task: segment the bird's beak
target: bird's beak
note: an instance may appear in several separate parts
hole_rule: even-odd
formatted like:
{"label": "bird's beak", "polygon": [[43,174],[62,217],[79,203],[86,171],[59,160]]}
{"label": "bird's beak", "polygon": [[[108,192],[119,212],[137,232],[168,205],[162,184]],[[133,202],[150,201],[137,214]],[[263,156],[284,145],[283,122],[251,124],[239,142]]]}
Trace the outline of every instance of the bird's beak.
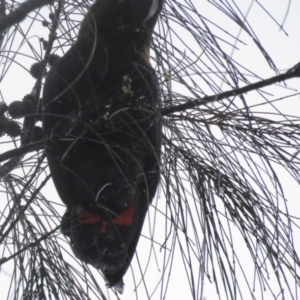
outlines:
{"label": "bird's beak", "polygon": [[146,17],[143,22],[144,24],[152,17],[156,14],[158,9],[159,9],[159,0],[153,0],[147,16]]}

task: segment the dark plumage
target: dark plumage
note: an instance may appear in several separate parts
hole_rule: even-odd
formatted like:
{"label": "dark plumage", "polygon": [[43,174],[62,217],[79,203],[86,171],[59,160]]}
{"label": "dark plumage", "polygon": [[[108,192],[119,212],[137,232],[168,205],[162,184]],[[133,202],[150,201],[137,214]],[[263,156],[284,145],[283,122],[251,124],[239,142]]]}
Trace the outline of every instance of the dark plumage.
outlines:
{"label": "dark plumage", "polygon": [[53,180],[61,199],[68,207],[62,221],[62,232],[69,237],[74,254],[83,261],[101,269],[110,286],[115,286],[121,293],[123,288],[122,278],[128,268],[135,251],[147,210],[155,194],[159,179],[159,162],[161,138],[161,127],[159,112],[161,102],[156,75],[149,62],[150,43],[154,25],[162,8],[163,0],[98,0],[91,7],[81,26],[77,41],[64,56],[56,60],[46,78],[43,97],[43,129],[47,142],[46,152]]}

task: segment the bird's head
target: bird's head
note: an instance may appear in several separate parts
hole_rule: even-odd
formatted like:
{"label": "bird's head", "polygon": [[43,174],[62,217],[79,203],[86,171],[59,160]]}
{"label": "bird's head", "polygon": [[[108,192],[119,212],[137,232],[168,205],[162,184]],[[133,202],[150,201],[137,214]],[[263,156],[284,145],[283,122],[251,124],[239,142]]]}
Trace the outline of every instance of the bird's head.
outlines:
{"label": "bird's head", "polygon": [[78,41],[89,43],[93,41],[97,38],[97,43],[101,46],[109,48],[107,49],[121,47],[128,48],[129,44],[134,44],[134,47],[139,51],[144,53],[149,50],[152,33],[160,12],[161,12],[164,0],[97,0],[90,8],[82,23],[78,37]]}

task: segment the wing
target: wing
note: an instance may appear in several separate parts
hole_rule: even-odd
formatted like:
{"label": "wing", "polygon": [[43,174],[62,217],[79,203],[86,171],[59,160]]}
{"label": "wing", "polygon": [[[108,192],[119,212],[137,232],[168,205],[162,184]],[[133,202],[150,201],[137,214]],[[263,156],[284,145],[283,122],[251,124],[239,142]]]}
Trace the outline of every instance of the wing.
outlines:
{"label": "wing", "polygon": [[[45,83],[43,95],[43,115],[42,119],[44,136],[47,140],[47,145],[46,152],[53,180],[57,190],[62,200],[67,204],[72,200],[73,195],[72,191],[76,181],[67,169],[72,161],[66,162],[70,152],[75,151],[77,147],[71,147],[72,143],[77,139],[77,144],[81,144],[83,140],[79,138],[86,130],[81,119],[83,111],[88,105],[93,106],[87,102],[96,101],[95,97],[92,91],[103,80],[106,70],[106,55],[104,51],[97,53],[97,58],[93,58],[98,62],[96,70],[89,60],[89,55],[84,57],[75,44],[62,58],[58,59],[48,74]],[[72,158],[80,161],[80,157],[76,155]]]}
{"label": "wing", "polygon": [[[127,165],[135,167],[136,175],[131,169],[131,176],[135,175],[132,180],[136,187],[134,191],[130,190],[126,193],[126,189],[127,185],[124,183],[99,200],[103,209],[96,208],[92,205],[87,206],[88,202],[73,205],[68,208],[64,218],[63,229],[64,234],[70,237],[72,248],[76,256],[83,261],[92,265],[102,270],[110,286],[118,285],[120,290],[120,283],[129,266],[135,251],[140,235],[148,208],[155,194],[159,179],[159,164],[161,137],[161,123],[159,117],[152,118],[150,124],[144,114],[139,122],[135,120],[132,125],[127,118],[124,125],[119,118],[113,128],[125,127],[125,132],[131,132],[131,135],[121,132],[126,138],[121,137],[117,140],[122,146],[119,150],[120,156],[125,153],[130,157],[127,161]],[[128,178],[128,174],[129,170],[124,170],[124,175],[116,174],[115,180],[123,181],[118,178]],[[126,151],[124,146],[125,140],[130,140],[130,146],[134,145],[134,150],[130,149],[128,144]],[[160,97],[157,88],[155,98],[158,104]],[[138,167],[135,165],[137,155],[139,155],[139,160]],[[115,169],[116,165],[112,163],[109,169]],[[155,85],[157,84],[156,78],[152,77]],[[112,140],[111,133],[106,140]],[[132,157],[136,158],[130,163]],[[143,123],[147,120],[147,126]],[[86,156],[91,159],[91,155]],[[142,165],[142,170],[138,169]],[[126,116],[130,111],[128,109]],[[107,176],[108,171],[105,168]],[[96,157],[92,161],[96,161]],[[118,169],[122,169],[121,165]],[[112,182],[111,186],[115,186]]]}

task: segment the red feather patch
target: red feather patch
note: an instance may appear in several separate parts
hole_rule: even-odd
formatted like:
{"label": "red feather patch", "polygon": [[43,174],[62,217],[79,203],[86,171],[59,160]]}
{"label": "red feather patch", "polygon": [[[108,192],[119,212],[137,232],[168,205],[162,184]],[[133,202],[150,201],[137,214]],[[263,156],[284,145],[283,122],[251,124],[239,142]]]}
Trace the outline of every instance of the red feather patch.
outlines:
{"label": "red feather patch", "polygon": [[118,225],[129,226],[131,225],[133,221],[134,211],[134,207],[133,203],[130,203],[121,213],[121,214],[112,220],[113,223]]}
{"label": "red feather patch", "polygon": [[113,223],[117,225],[125,226],[129,226],[132,224],[134,215],[134,204],[130,203],[120,214],[113,219],[109,221],[102,219],[99,213],[91,212],[90,210],[86,209],[82,210],[78,215],[78,219],[80,223],[88,225],[94,225],[98,223],[101,223],[99,232],[101,233],[105,233],[107,232],[107,228],[110,223]]}

